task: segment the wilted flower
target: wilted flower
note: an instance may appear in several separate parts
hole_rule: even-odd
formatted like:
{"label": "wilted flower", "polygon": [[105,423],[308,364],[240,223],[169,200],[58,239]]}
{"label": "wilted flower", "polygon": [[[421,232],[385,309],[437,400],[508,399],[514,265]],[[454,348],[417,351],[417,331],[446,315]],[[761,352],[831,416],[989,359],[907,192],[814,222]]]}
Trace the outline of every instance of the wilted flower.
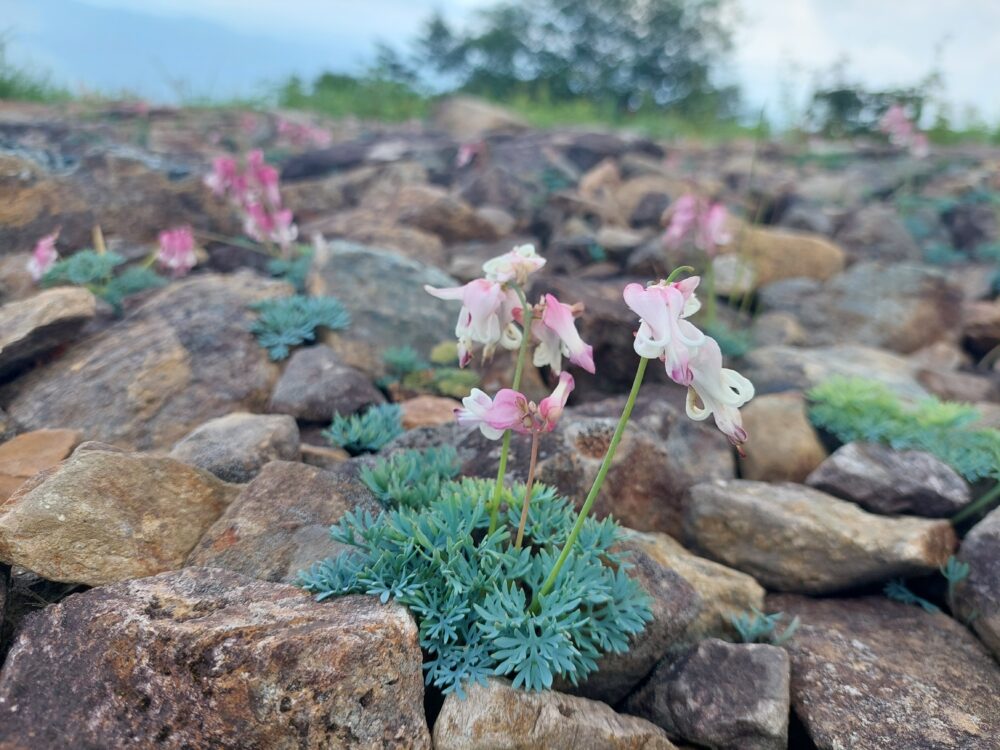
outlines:
{"label": "wilted flower", "polygon": [[692,358],[690,364],[694,377],[687,395],[686,411],[690,418],[699,421],[707,419],[709,415],[713,415],[717,426],[728,438],[731,443],[738,448],[747,440],[747,434],[742,425],[741,415],[738,409],[754,396],[754,388],[751,382],[736,371],[722,367],[722,355],[718,343],[710,337],[705,337],[705,341]]}
{"label": "wilted flower", "polygon": [[463,401],[463,408],[456,409],[456,417],[459,424],[476,425],[487,439],[499,439],[507,429],[523,434],[539,434],[553,430],[562,414],[569,396],[575,385],[572,375],[563,371],[556,387],[550,395],[537,404],[528,400],[524,394],[511,389],[501,389],[493,399],[479,389],[475,389]]}
{"label": "wilted flower", "polygon": [[571,362],[593,374],[595,370],[592,347],[583,341],[575,326],[574,306],[563,303],[551,294],[546,294],[541,302],[542,310],[541,316],[533,318],[531,328],[533,335],[540,341],[533,355],[533,364],[537,367],[548,365],[557,374],[561,372],[563,355],[568,357]]}
{"label": "wilted flower", "polygon": [[55,245],[60,231],[57,231],[43,237],[38,241],[27,264],[27,270],[35,282],[39,282],[45,274],[55,263],[60,257]]}
{"label": "wilted flower", "polygon": [[530,244],[526,244],[515,247],[509,252],[491,259],[484,263],[483,268],[486,280],[504,283],[512,281],[520,285],[524,284],[530,274],[538,270],[545,265],[546,260],[536,253],[534,246]]}
{"label": "wilted flower", "polygon": [[191,228],[186,226],[176,228],[159,232],[159,249],[157,255],[157,261],[163,267],[171,270],[174,276],[183,276],[195,266],[197,262],[194,237]]}
{"label": "wilted flower", "polygon": [[425,291],[440,299],[461,301],[462,305],[455,331],[458,342],[460,367],[464,367],[471,361],[473,345],[480,344],[484,347],[483,354],[484,359],[490,358],[498,345],[508,349],[516,349],[520,344],[522,334],[514,323],[515,310],[520,310],[521,304],[516,293],[497,282],[484,279],[476,279],[463,286],[443,289],[425,286]]}

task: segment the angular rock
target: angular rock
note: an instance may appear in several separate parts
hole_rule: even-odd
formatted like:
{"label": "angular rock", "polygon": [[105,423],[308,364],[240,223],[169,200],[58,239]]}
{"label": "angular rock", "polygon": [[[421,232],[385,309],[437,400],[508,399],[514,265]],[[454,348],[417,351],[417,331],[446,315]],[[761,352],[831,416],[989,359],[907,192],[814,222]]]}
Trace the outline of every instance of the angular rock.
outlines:
{"label": "angular rock", "polygon": [[366,374],[343,363],[332,349],[322,344],[301,349],[293,353],[275,387],[269,406],[270,411],[290,415],[303,421],[328,423],[337,414],[348,415],[360,411],[369,405],[384,403],[386,399]]}
{"label": "angular rock", "polygon": [[60,287],[40,292],[30,298],[0,306],[0,376],[29,361],[33,358],[72,339],[84,324],[95,316],[96,300],[88,290],[75,287]]}
{"label": "angular rock", "polygon": [[421,395],[401,402],[403,428],[407,430],[425,427],[434,427],[449,424],[455,419],[455,410],[461,407],[461,402],[451,398],[427,395]]}
{"label": "angular rock", "polygon": [[95,586],[179,568],[204,531],[216,520],[238,491],[209,473],[168,458],[129,453],[98,443],[84,443],[64,462],[29,479],[0,508],[0,560],[29,569],[47,579]]}
{"label": "angular rock", "polygon": [[278,460],[298,461],[300,457],[299,430],[293,417],[285,415],[260,415],[236,412],[209,421],[198,427],[176,444],[170,452],[170,457],[210,472],[226,482],[243,483],[250,481],[268,462]]}
{"label": "angular rock", "polygon": [[1000,509],[994,509],[970,530],[962,542],[958,557],[970,566],[969,577],[957,587],[955,596],[959,617],[971,622],[971,626],[1000,663]]}
{"label": "angular rock", "polygon": [[674,746],[660,728],[640,718],[618,714],[605,704],[552,691],[530,692],[515,689],[503,681],[490,678],[488,686],[474,684],[466,688],[467,697],[464,701],[453,694],[447,696],[434,727],[433,738],[435,750],[478,750],[543,748],[550,750],[673,750]]}
{"label": "angular rock", "polygon": [[744,427],[751,438],[745,450],[746,456],[740,459],[740,477],[753,480],[802,482],[827,456],[827,452],[807,416],[805,399],[799,392],[759,395],[742,409]]}
{"label": "angular rock", "polygon": [[255,317],[248,304],[288,294],[290,286],[245,272],[227,276],[202,274],[172,284],[155,293],[121,321],[70,346],[58,360],[13,382],[0,395],[10,415],[27,430],[56,426],[80,430],[89,438],[137,449],[167,448],[204,420],[242,409],[256,411],[264,406],[279,372],[249,330]]}
{"label": "angular rock", "polygon": [[872,512],[886,515],[905,514],[935,518],[952,516],[971,500],[970,486],[952,468],[933,455],[922,451],[897,451],[882,444],[853,442],[840,447],[808,476],[805,483],[829,494],[849,500]]}
{"label": "angular rock", "polygon": [[422,286],[449,287],[459,285],[456,280],[438,270],[385,251],[342,242],[334,242],[316,254],[311,292],[317,295],[327,294],[337,297],[351,313],[351,324],[346,330],[326,334],[326,340],[345,364],[357,367],[370,375],[380,375],[383,369],[382,352],[390,347],[411,346],[425,357],[438,342],[451,339],[460,307],[457,303],[436,299],[425,292]]}
{"label": "angular rock", "polygon": [[880,597],[818,600],[784,594],[768,598],[768,611],[781,611],[801,619],[801,626],[785,647],[792,661],[792,706],[818,750],[841,750],[845,748],[891,748],[895,750],[997,750],[1000,746],[1000,669],[987,652],[961,624],[941,613],[934,614]]}
{"label": "angular rock", "polygon": [[431,748],[424,714],[421,657],[414,621],[402,607],[381,605],[372,597],[350,596],[318,604],[295,587],[257,581],[227,571],[193,568],[95,589],[74,596],[31,617],[12,650],[0,679],[0,745],[6,749],[156,747],[178,750],[185,748],[329,748],[334,747]]}
{"label": "angular rock", "polygon": [[887,518],[866,513],[853,504],[802,485],[731,480],[696,485],[692,488],[684,521],[684,534],[695,550],[729,566],[748,573],[771,590],[821,594],[885,580],[932,572],[945,563],[957,544],[955,534],[949,522],[909,517]]}
{"label": "angular rock", "polygon": [[349,462],[342,463],[329,471],[300,463],[273,460],[246,486],[218,520],[207,530],[187,558],[186,565],[229,569],[242,574],[269,581],[294,582],[298,572],[318,561],[337,554],[342,547],[330,539],[329,530],[346,512],[367,511],[377,516],[383,508],[357,476],[358,466]]}
{"label": "angular rock", "polygon": [[67,457],[80,442],[81,437],[80,433],[72,430],[39,430],[22,434],[0,444],[0,502],[4,501],[25,481],[41,471],[51,468]]}
{"label": "angular rock", "polygon": [[443,242],[492,241],[499,239],[499,235],[494,225],[475,211],[470,205],[460,198],[450,195],[443,189],[426,185],[405,186],[395,198],[395,206],[399,222],[438,236]]}
{"label": "angular rock", "polygon": [[[723,246],[715,264],[717,291],[723,295],[761,287],[782,279],[802,277],[820,280],[831,278],[845,268],[845,255],[843,249],[828,239],[804,232],[753,226],[743,226],[734,230],[735,241]],[[749,264],[750,274],[741,273],[742,265],[732,265],[736,259]]]}
{"label": "angular rock", "polygon": [[920,248],[894,208],[884,205],[872,204],[860,208],[846,219],[836,233],[836,239],[846,250],[849,258],[852,262],[873,260],[892,263],[897,262],[921,262],[923,255]]}
{"label": "angular rock", "polygon": [[969,303],[965,307],[962,333],[966,341],[973,350],[982,354],[987,353],[1000,345],[1000,299],[991,301],[980,301]]}
{"label": "angular rock", "polygon": [[645,684],[625,702],[624,711],[647,719],[665,729],[670,736],[710,748],[741,750],[787,750],[790,704],[790,660],[784,649],[766,644],[735,644],[712,638],[703,641],[677,661],[666,660],[658,666]]}

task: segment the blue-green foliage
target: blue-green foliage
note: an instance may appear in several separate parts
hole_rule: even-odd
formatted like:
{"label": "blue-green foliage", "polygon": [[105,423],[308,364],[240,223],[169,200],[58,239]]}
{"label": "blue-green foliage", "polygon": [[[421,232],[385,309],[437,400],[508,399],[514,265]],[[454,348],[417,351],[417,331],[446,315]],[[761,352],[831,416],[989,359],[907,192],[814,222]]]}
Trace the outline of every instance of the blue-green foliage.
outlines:
{"label": "blue-green foliage", "polygon": [[320,326],[332,330],[344,329],[350,322],[350,315],[339,301],[331,297],[308,297],[300,295],[265,300],[250,306],[259,314],[251,329],[256,336],[259,344],[267,350],[270,358],[275,361],[287,358],[292,347],[315,339],[316,331]]}
{"label": "blue-green foliage", "polygon": [[[939,571],[947,583],[946,599],[949,609],[953,616],[957,616],[956,595],[958,586],[968,577],[971,571],[969,564],[959,560],[954,556],[950,556],[944,565],[940,567]],[[883,590],[886,597],[899,602],[920,607],[930,613],[937,613],[941,611],[939,607],[926,599],[915,594],[907,586],[903,579],[897,578],[888,582]],[[966,624],[971,624],[978,614],[974,612],[965,617]]]}
{"label": "blue-green foliage", "polygon": [[488,501],[494,489],[491,481],[467,479],[445,483],[439,497],[422,508],[398,507],[376,517],[366,513],[350,514],[331,530],[334,539],[355,549],[316,564],[299,575],[301,584],[322,599],[345,594],[366,593],[406,605],[418,622],[427,683],[464,697],[463,686],[494,675],[511,677],[514,686],[532,690],[548,689],[557,675],[577,684],[596,669],[601,654],[626,652],[631,636],[641,631],[652,617],[649,597],[628,573],[627,553],[615,548],[621,537],[615,521],[589,518],[551,593],[540,598],[537,615],[528,606],[555,562],[575,514],[571,504],[548,487],[536,485],[532,498],[523,549],[512,549],[511,534],[517,528],[524,492],[523,484],[503,493],[507,508],[499,528],[489,534]]}
{"label": "blue-green foliage", "polygon": [[148,267],[134,266],[125,269],[123,272],[111,279],[101,292],[100,296],[117,310],[120,311],[125,298],[134,294],[151,289],[164,287],[168,281]]}
{"label": "blue-green foliage", "polygon": [[383,353],[383,360],[388,374],[396,379],[401,379],[412,373],[427,369],[431,366],[413,347],[407,346],[387,348]]}
{"label": "blue-green foliage", "polygon": [[896,449],[915,449],[930,452],[951,466],[970,482],[990,477],[1000,480],[1000,431],[985,428],[977,429],[970,426],[980,415],[969,405],[942,401],[929,397],[912,404],[905,404],[887,388],[879,383],[857,378],[834,377],[810,390],[807,395],[812,402],[808,414],[813,424],[831,433],[843,442],[862,441],[885,443]]}
{"label": "blue-green foliage", "polygon": [[294,286],[297,292],[305,293],[306,282],[313,258],[313,250],[307,246],[296,246],[295,256],[291,258],[272,258],[267,265],[268,272],[273,276],[289,282]]}
{"label": "blue-green foliage", "polygon": [[753,346],[752,335],[747,331],[733,328],[720,321],[716,321],[710,325],[705,326],[705,332],[716,340],[723,355],[728,358],[736,358],[744,356]]}
{"label": "blue-green foliage", "polygon": [[459,468],[456,451],[450,445],[421,451],[413,450],[403,451],[386,458],[379,458],[373,467],[364,467],[361,472],[361,479],[384,505],[417,508],[425,507],[439,497],[443,484],[456,476]]}
{"label": "blue-green foliage", "polygon": [[940,612],[940,608],[929,601],[913,593],[906,585],[902,579],[893,579],[886,584],[883,590],[886,597],[892,600],[906,604],[918,606],[930,613],[935,613]]}
{"label": "blue-green foliage", "polygon": [[328,428],[321,433],[331,444],[343,448],[353,454],[378,451],[403,431],[401,420],[401,408],[395,404],[381,404],[370,407],[362,414],[356,414],[345,417],[337,414]]}
{"label": "blue-green foliage", "polygon": [[743,643],[768,643],[779,646],[790,640],[798,629],[800,622],[798,617],[793,618],[782,632],[778,633],[777,628],[784,616],[782,612],[766,614],[752,606],[750,611],[730,618],[730,622],[737,631]]}
{"label": "blue-green foliage", "polygon": [[121,312],[123,302],[126,297],[145,290],[164,286],[168,282],[148,267],[135,266],[124,269],[119,275],[115,276],[116,269],[125,263],[125,258],[114,252],[99,253],[90,249],[85,249],[55,263],[43,277],[42,282],[43,286],[70,285],[83,286]]}

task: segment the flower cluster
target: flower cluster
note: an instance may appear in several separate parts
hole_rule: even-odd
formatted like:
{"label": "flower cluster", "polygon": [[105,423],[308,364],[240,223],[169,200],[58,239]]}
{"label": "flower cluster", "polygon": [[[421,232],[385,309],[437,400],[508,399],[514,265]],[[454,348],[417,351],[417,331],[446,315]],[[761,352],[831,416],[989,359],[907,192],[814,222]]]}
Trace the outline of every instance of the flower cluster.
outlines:
{"label": "flower cluster", "polygon": [[155,258],[162,268],[170,270],[174,277],[180,277],[185,275],[197,264],[197,259],[194,236],[192,230],[189,226],[183,226],[160,232],[158,236],[159,247]]}
{"label": "flower cluster", "polygon": [[640,317],[641,323],[635,336],[634,349],[640,356],[663,361],[668,376],[675,382],[688,388],[687,415],[699,422],[714,414],[716,424],[735,447],[740,448],[747,438],[738,409],[753,397],[754,389],[750,381],[735,371],[722,367],[722,356],[718,343],[687,320],[701,306],[695,294],[700,278],[692,277],[678,282],[662,282],[645,287],[639,284],[628,284],[622,294],[628,307]]}
{"label": "flower cluster", "polygon": [[690,239],[697,248],[713,256],[718,247],[729,243],[732,238],[726,227],[728,216],[727,208],[720,202],[707,200],[689,193],[680,197],[670,208],[670,219],[663,238],[664,244],[669,248],[678,248]]}
{"label": "flower cluster", "polygon": [[550,396],[543,399],[537,404],[528,400],[524,394],[511,389],[501,389],[493,399],[478,388],[472,390],[471,395],[463,399],[463,408],[455,410],[458,423],[477,426],[485,437],[498,440],[507,429],[522,434],[539,434],[552,431],[560,418],[569,396],[575,386],[575,381],[570,373],[562,372],[558,384]]}
{"label": "flower cluster", "polygon": [[55,246],[59,234],[58,230],[39,239],[27,264],[27,269],[33,280],[37,283],[56,262],[60,258]]}
{"label": "flower cluster", "polygon": [[218,196],[225,197],[242,212],[244,219],[244,230],[250,237],[259,242],[275,244],[284,249],[291,245],[298,233],[291,210],[283,207],[280,191],[278,170],[266,163],[260,149],[249,152],[243,167],[233,157],[217,157],[213,163],[213,170],[205,179],[205,184]]}
{"label": "flower cluster", "polygon": [[915,158],[922,158],[928,155],[929,147],[927,136],[918,130],[917,126],[907,115],[903,107],[899,104],[893,104],[884,114],[879,123],[879,129],[888,136],[891,144],[898,147],[907,149]]}
{"label": "flower cluster", "polygon": [[294,147],[311,147],[324,148],[329,146],[332,141],[332,136],[328,130],[312,125],[299,123],[285,118],[278,118],[277,133],[279,137],[285,140]]}

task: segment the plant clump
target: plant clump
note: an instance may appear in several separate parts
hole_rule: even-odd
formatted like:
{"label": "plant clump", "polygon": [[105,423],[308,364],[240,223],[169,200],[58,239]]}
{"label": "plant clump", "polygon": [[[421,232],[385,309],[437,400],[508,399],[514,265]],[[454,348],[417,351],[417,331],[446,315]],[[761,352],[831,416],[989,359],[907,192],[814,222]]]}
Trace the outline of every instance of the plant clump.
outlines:
{"label": "plant clump", "polygon": [[403,451],[386,458],[379,458],[373,466],[361,469],[361,480],[386,507],[397,506],[411,508],[423,508],[439,497],[444,483],[456,477],[459,469],[456,451],[450,445],[421,451],[413,450]]}
{"label": "plant clump", "polygon": [[350,314],[337,299],[330,297],[308,297],[300,295],[265,300],[250,306],[258,313],[258,318],[253,324],[251,330],[255,335],[259,344],[267,350],[271,360],[278,361],[288,357],[292,347],[315,340],[317,329],[339,330],[347,327],[350,322]]}
{"label": "plant clump", "polygon": [[363,413],[348,416],[336,415],[331,424],[322,434],[332,445],[343,448],[353,455],[368,452],[376,452],[402,433],[401,408],[395,404],[381,404],[372,406]]}
{"label": "plant clump", "polygon": [[48,287],[62,285],[83,286],[112,306],[120,314],[125,298],[139,292],[164,286],[168,282],[149,267],[131,266],[116,275],[116,270],[125,263],[125,257],[113,252],[100,252],[90,249],[84,249],[53,263],[41,278],[42,285]]}

